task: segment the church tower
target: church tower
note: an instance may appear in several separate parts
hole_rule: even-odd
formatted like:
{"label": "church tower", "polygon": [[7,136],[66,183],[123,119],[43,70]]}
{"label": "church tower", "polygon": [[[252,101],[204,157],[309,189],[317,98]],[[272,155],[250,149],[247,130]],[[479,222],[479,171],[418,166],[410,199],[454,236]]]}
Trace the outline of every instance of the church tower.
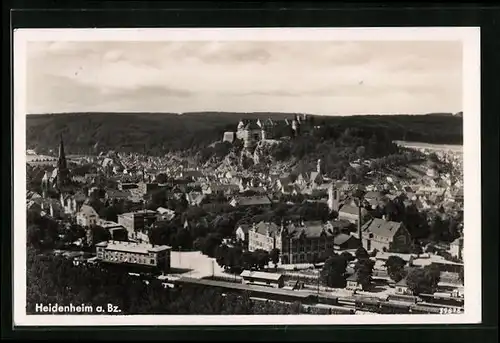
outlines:
{"label": "church tower", "polygon": [[60,191],[65,185],[66,187],[69,183],[69,172],[65,155],[64,146],[62,137],[61,133],[60,140],[59,149],[59,153],[57,167],[58,171],[57,178],[57,186]]}
{"label": "church tower", "polygon": [[49,184],[49,180],[50,176],[48,171],[45,171],[44,177],[43,177],[41,182],[42,196],[44,199],[48,197],[49,188],[50,188]]}
{"label": "church tower", "polygon": [[328,206],[330,211],[332,212],[336,212],[338,213],[340,205],[340,192],[332,185],[331,184],[328,190]]}

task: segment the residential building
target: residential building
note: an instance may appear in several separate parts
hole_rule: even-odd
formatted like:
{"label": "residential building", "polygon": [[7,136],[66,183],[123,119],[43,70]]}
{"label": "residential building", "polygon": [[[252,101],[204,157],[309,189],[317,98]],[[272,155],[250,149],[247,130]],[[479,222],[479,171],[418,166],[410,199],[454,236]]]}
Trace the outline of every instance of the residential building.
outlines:
{"label": "residential building", "polygon": [[[342,205],[338,211],[338,219],[342,220],[346,220],[352,223],[353,224],[357,224],[360,219],[359,214],[360,211],[358,207],[350,204],[344,204],[346,205]],[[363,208],[361,208],[361,220],[368,214],[367,210]]]}
{"label": "residential building", "polygon": [[334,248],[336,251],[340,250],[344,250],[355,249],[360,246],[359,245],[359,240],[350,234],[340,233],[334,237]]}
{"label": "residential building", "polygon": [[413,295],[413,292],[410,290],[405,277],[403,279],[396,283],[395,286],[395,293],[399,295]]}
{"label": "residential building", "polygon": [[376,249],[380,251],[385,251],[395,249],[409,248],[411,244],[411,237],[408,231],[402,222],[397,222],[386,220],[388,219],[373,218],[364,224],[361,229],[362,233],[362,239],[363,247],[367,250]]}
{"label": "residential building", "polygon": [[337,230],[330,222],[324,223],[317,221],[311,221],[298,224],[290,223],[279,226],[274,223],[263,222],[253,225],[249,231],[248,250],[253,251],[260,249],[270,251],[275,248],[280,250],[280,260],[282,264],[312,263],[323,253],[334,249],[334,237],[338,234]]}
{"label": "residential building", "polygon": [[98,225],[109,231],[111,239],[115,241],[127,241],[128,239],[128,234],[126,229],[121,225],[117,223],[112,221],[108,221],[100,219],[99,221],[98,219]]}
{"label": "residential building", "polygon": [[164,221],[168,221],[172,220],[175,216],[175,212],[176,211],[161,207],[158,207],[156,211],[157,211],[158,215],[158,220]]}
{"label": "residential building", "polygon": [[362,290],[362,285],[357,281],[358,279],[358,277],[356,273],[352,273],[346,280],[346,289],[356,292],[358,290]]}
{"label": "residential building", "polygon": [[193,192],[195,191],[187,193],[186,194],[186,199],[188,202],[190,206],[198,206],[202,205],[205,199],[207,199],[207,195],[202,193],[203,192]]}
{"label": "residential building", "polygon": [[450,245],[449,253],[453,256],[457,258],[462,259],[463,245],[463,237],[458,237],[460,238],[455,239]]}
{"label": "residential building", "polygon": [[99,218],[99,216],[95,209],[89,205],[83,204],[85,205],[82,205],[79,211],[76,216],[77,224],[82,226],[85,227],[89,227],[97,225]]}
{"label": "residential building", "polygon": [[107,189],[106,192],[105,197],[107,200],[116,201],[121,201],[125,200],[129,198],[131,194],[131,192],[126,189],[124,190],[111,189]]}
{"label": "residential building", "polygon": [[118,223],[125,227],[128,232],[129,238],[134,238],[137,231],[141,231],[141,230],[157,221],[157,212],[149,210],[140,210],[140,211],[125,213],[118,215]]}
{"label": "residential building", "polygon": [[236,240],[242,242],[246,244],[248,244],[249,238],[249,231],[251,227],[250,225],[242,224],[237,227],[235,232],[236,238]]}
{"label": "residential building", "polygon": [[152,267],[163,272],[168,272],[170,269],[171,251],[171,247],[163,245],[153,245],[145,243],[126,242],[118,241],[109,241],[96,244],[97,259],[106,263],[125,264],[148,267]]}

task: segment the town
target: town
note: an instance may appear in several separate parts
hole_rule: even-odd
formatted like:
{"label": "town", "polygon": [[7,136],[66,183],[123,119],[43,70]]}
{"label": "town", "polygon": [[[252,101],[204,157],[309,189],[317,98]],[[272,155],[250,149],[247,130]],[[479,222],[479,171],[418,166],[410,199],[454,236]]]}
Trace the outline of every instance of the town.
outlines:
{"label": "town", "polygon": [[[69,155],[62,134],[56,154],[40,156],[34,149],[27,151],[27,232],[28,260],[42,263],[56,257],[70,269],[103,268],[150,285],[155,282],[165,292],[189,289],[209,289],[222,299],[240,303],[243,313],[310,313],[333,314],[404,313],[446,314],[463,312],[463,160],[461,146],[428,145],[402,141],[388,141],[374,134],[348,129],[340,132],[310,116],[300,114],[291,119],[275,120],[241,119],[232,131],[225,131],[218,141],[190,156],[170,152],[160,156],[139,150],[127,151],[123,146],[111,151],[95,145],[91,154]],[[33,310],[38,295],[32,297],[28,285],[28,311]],[[170,312],[156,304],[150,310],[154,313]],[[332,158],[332,148],[343,152]],[[135,313],[131,304],[124,312]],[[77,293],[86,292],[84,282]],[[220,314],[231,310],[213,309]],[[28,283],[35,282],[28,272]]]}

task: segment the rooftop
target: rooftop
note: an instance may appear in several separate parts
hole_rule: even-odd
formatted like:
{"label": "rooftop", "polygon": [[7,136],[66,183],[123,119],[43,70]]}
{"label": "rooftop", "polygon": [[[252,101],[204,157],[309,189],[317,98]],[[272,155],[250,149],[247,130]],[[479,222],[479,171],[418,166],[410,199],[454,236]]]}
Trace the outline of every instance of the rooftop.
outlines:
{"label": "rooftop", "polygon": [[261,279],[278,281],[282,276],[282,274],[264,272],[244,270],[240,275],[242,277],[258,278]]}
{"label": "rooftop", "polygon": [[145,243],[141,243],[118,241],[104,241],[95,245],[98,247],[103,247],[109,250],[128,252],[139,253],[146,254],[152,252],[158,252],[166,250],[170,250],[171,248],[170,246],[162,245],[153,245]]}
{"label": "rooftop", "polygon": [[363,232],[372,233],[378,236],[386,237],[390,238],[394,236],[403,223],[399,222],[395,222],[378,218],[374,218],[366,223],[363,227]]}

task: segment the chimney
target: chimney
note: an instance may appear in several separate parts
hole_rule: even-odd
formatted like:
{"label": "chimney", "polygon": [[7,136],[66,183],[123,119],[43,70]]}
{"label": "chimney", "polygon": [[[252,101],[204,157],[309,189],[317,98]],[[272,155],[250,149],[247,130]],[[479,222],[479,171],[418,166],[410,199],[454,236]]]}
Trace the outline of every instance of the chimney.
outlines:
{"label": "chimney", "polygon": [[358,205],[358,228],[359,243],[361,247],[363,246],[362,243],[362,215],[361,206],[361,202],[359,202]]}

